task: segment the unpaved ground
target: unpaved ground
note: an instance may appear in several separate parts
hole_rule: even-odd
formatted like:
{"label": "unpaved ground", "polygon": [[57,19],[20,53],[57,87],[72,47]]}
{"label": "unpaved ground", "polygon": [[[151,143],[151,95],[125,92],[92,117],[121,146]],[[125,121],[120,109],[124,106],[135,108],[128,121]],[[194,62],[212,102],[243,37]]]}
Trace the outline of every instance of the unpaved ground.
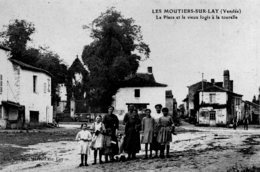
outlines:
{"label": "unpaved ground", "polygon": [[[260,167],[260,129],[250,129],[247,131],[240,129],[236,130],[221,128],[194,127],[189,125],[181,126],[188,132],[183,132],[173,137],[174,139],[171,145],[171,153],[172,157],[168,159],[156,159],[142,160],[142,159],[117,163],[110,163],[99,165],[91,165],[88,167],[78,167],[79,161],[77,142],[70,140],[56,140],[43,143],[34,144],[27,147],[27,151],[23,153],[23,156],[28,157],[32,156],[33,158],[24,159],[15,161],[13,164],[7,164],[1,169],[4,171],[97,171],[95,172],[104,171],[187,171],[233,171],[247,167]],[[4,145],[20,148],[25,148],[25,146],[12,145],[8,143]],[[89,164],[91,164],[93,155],[90,155]],[[138,156],[142,158],[143,152],[142,150]]]}

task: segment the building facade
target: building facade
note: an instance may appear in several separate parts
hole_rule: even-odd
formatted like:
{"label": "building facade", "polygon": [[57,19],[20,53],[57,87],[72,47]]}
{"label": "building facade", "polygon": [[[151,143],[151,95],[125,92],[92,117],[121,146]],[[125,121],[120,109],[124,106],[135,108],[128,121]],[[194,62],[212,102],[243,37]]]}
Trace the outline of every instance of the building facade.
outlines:
{"label": "building facade", "polygon": [[155,114],[155,106],[156,104],[160,104],[164,107],[168,107],[168,108],[172,114],[174,106],[173,96],[171,90],[167,90],[167,85],[165,84],[157,83],[154,78],[151,67],[148,67],[148,73],[137,73],[136,75],[132,76],[125,81],[121,86],[121,87],[118,91],[114,96],[114,100],[113,105],[115,108],[115,112],[118,116],[119,120],[123,120],[124,115],[128,110],[128,105],[133,103],[138,110],[140,115],[141,114],[145,112],[142,111],[148,108],[152,110],[151,115]]}
{"label": "building facade", "polygon": [[1,66],[0,71],[0,124],[1,128],[14,128],[21,127],[25,124],[36,125],[43,122],[48,123],[53,121],[53,109],[51,105],[51,74],[46,71],[21,62],[17,60],[11,59],[9,57],[9,50],[3,47],[0,47],[0,62]]}
{"label": "building facade", "polygon": [[197,113],[197,123],[200,125],[208,125],[213,126],[220,125],[224,126],[233,123],[233,119],[236,117],[237,121],[241,121],[242,119],[242,95],[237,94],[226,90],[220,87],[214,85],[202,91],[199,91],[199,109]]}
{"label": "building facade", "polygon": [[249,123],[252,124],[260,124],[260,105],[253,102],[247,101],[243,101],[242,104],[242,120],[246,115],[249,119]]}
{"label": "building facade", "polygon": [[230,80],[229,70],[225,70],[223,74],[223,82],[217,82],[213,79],[209,82],[205,80],[201,81],[190,86],[188,86],[188,93],[187,97],[183,100],[186,111],[185,114],[190,120],[192,122],[203,125],[227,125],[231,123],[235,117],[240,121],[242,117],[242,95],[233,92],[233,80]]}

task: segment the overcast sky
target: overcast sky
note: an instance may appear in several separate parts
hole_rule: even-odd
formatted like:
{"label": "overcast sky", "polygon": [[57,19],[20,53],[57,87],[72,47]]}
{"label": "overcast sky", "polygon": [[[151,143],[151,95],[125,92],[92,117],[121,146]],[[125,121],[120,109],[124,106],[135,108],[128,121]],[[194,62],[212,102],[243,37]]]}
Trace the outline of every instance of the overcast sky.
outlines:
{"label": "overcast sky", "polygon": [[[82,26],[88,24],[108,8],[114,6],[118,10],[126,17],[131,17],[141,26],[144,40],[150,46],[151,52],[150,59],[142,63],[139,72],[145,72],[147,66],[153,66],[154,75],[157,81],[163,83],[168,84],[179,104],[185,97],[188,91],[187,86],[197,82],[201,80],[201,73],[204,73],[204,78],[208,80],[214,77],[216,81],[223,81],[223,70],[229,69],[231,79],[234,80],[234,90],[236,93],[243,94],[243,98],[247,100],[252,100],[253,95],[258,93],[258,89],[260,85],[260,70],[259,66],[260,62],[259,54],[260,44],[260,9],[260,1],[256,0],[156,0],[58,0],[0,0],[0,27],[8,24],[10,20],[17,19],[24,19],[35,24],[36,31],[33,37],[33,46],[45,45],[58,54],[70,66],[77,55],[81,56],[84,45],[88,44],[92,41],[87,30],[82,29]],[[152,12],[153,9],[192,9],[242,9],[237,20],[157,20]]]}

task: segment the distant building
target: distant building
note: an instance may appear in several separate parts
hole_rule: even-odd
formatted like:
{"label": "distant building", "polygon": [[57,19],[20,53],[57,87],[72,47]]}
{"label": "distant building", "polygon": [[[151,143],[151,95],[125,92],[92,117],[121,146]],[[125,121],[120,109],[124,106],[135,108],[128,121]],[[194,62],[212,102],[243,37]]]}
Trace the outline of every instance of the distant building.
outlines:
{"label": "distant building", "polygon": [[226,125],[232,123],[233,123],[232,119],[236,116],[238,121],[242,121],[242,115],[241,111],[242,107],[241,105],[242,101],[242,95],[240,95],[222,88],[215,85],[209,87],[202,91],[201,89],[199,92],[199,109],[197,115],[197,119],[198,124],[203,125],[209,125],[213,126],[218,125]]}
{"label": "distant building", "polygon": [[1,66],[0,71],[0,128],[13,128],[20,127],[24,124],[37,125],[42,122],[48,123],[53,121],[53,109],[51,105],[51,79],[52,75],[48,72],[42,69],[34,67],[14,59],[10,59],[9,56],[10,53],[8,49],[0,46],[0,62]]}
{"label": "distant building", "polygon": [[243,101],[242,104],[242,120],[245,116],[249,117],[249,123],[252,124],[260,124],[260,105],[253,102],[247,101]]}
{"label": "distant building", "polygon": [[242,95],[233,92],[233,82],[230,78],[229,71],[225,69],[223,77],[223,82],[216,82],[212,78],[210,83],[204,80],[192,85],[188,87],[189,91],[187,97],[183,100],[185,103],[185,109],[187,109],[186,114],[192,121],[202,125],[226,125],[230,124],[235,116],[241,121],[242,115],[241,111],[242,107]]}
{"label": "distant building", "polygon": [[138,109],[139,113],[143,113],[143,110],[147,108],[151,109],[152,113],[152,115],[155,114],[155,110],[154,106],[157,104],[162,104],[163,107],[168,107],[171,113],[173,112],[174,104],[172,92],[171,90],[167,90],[167,85],[165,84],[160,83],[156,82],[152,71],[152,67],[148,67],[148,72],[146,73],[138,73],[135,75],[128,77],[125,82],[123,82],[120,88],[114,97],[114,101],[113,104],[115,108],[115,114],[117,114],[120,120],[122,120],[124,115],[128,110],[128,105],[130,104],[134,104],[137,109]]}
{"label": "distant building", "polygon": [[67,91],[66,87],[64,83],[60,83],[62,84],[58,84],[57,90],[58,96],[59,94],[60,99],[57,106],[56,107],[56,113],[63,113],[65,111],[67,104]]}

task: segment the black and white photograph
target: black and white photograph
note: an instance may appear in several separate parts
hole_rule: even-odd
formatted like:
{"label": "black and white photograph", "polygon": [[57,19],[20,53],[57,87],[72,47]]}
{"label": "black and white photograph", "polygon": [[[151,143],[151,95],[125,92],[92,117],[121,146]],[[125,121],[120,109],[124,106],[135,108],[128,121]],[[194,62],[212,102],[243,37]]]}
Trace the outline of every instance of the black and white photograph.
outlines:
{"label": "black and white photograph", "polygon": [[163,172],[260,172],[260,9],[260,1],[254,0],[82,0],[0,0],[0,171],[7,172],[115,172],[120,171]]}

